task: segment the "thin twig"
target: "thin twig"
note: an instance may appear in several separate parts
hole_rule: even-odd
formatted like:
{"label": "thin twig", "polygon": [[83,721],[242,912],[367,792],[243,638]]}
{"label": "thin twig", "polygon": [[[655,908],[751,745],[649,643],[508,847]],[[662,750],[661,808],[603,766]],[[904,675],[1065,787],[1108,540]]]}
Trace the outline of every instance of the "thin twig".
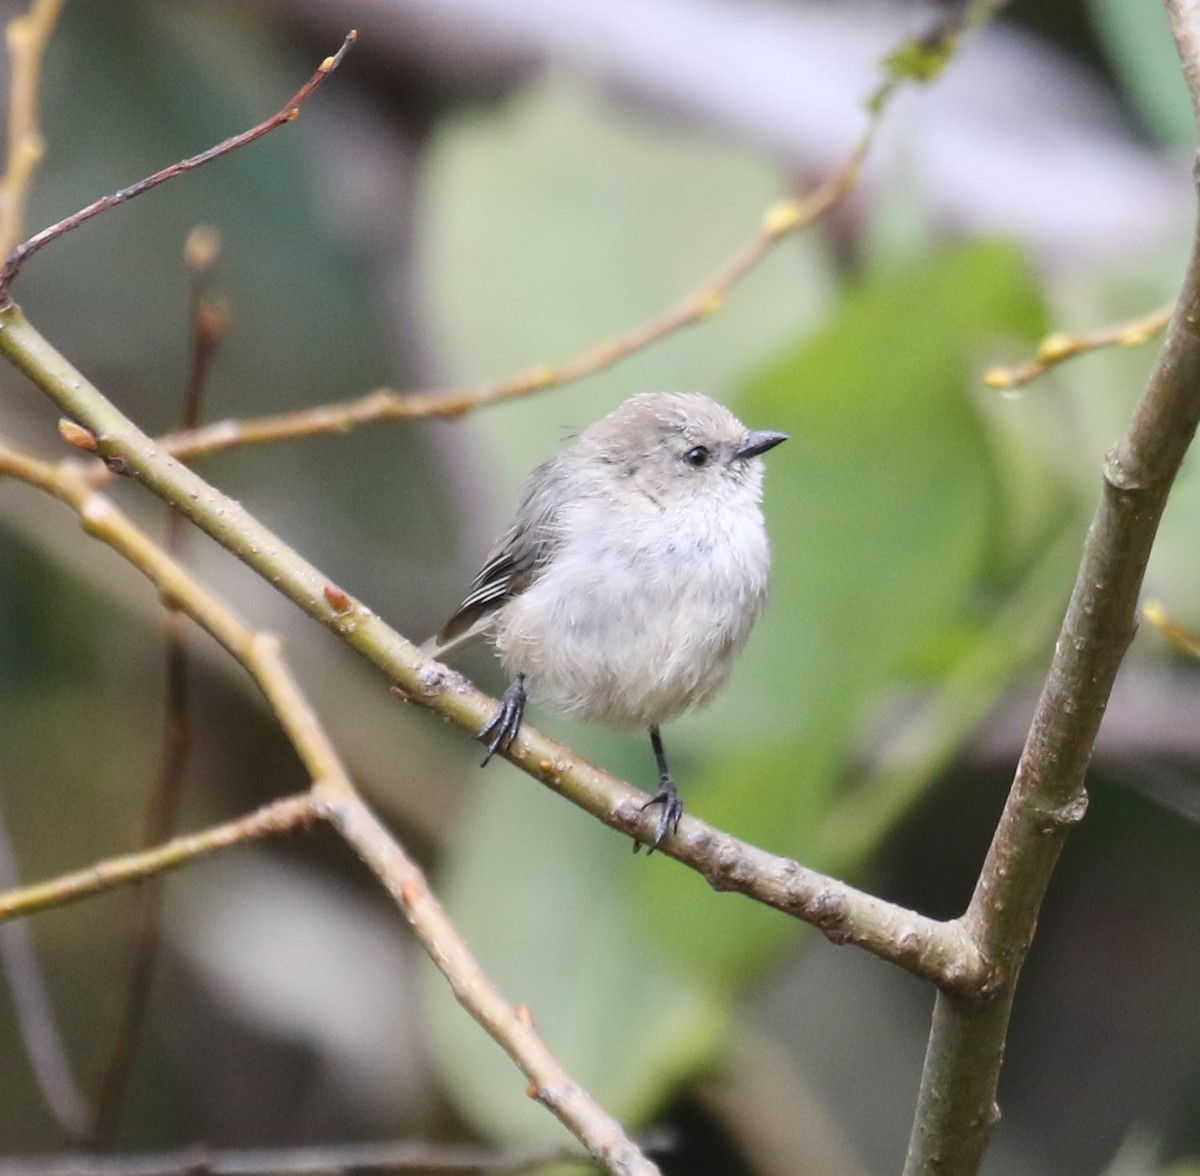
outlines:
{"label": "thin twig", "polygon": [[[70,1143],[81,1146],[89,1142],[89,1109],[76,1081],[58,1026],[43,974],[38,962],[28,924],[16,923],[0,928],[0,968],[10,990],[19,1033],[44,1102]],[[0,891],[11,889],[19,883],[15,854],[3,818],[0,813]]]}
{"label": "thin twig", "polygon": [[1142,346],[1164,330],[1174,309],[1173,301],[1150,312],[1087,332],[1076,333],[1056,332],[1046,337],[1039,345],[1034,358],[1017,365],[992,367],[984,375],[984,382],[990,387],[1003,390],[1024,386],[1068,359],[1100,349],[1116,346],[1127,348]]}
{"label": "thin twig", "polygon": [[113,194],[103,197],[75,213],[46,228],[15,248],[8,257],[0,273],[0,307],[8,303],[12,283],[27,260],[47,244],[110,208],[130,200],[161,184],[248,144],[297,117],[300,105],[340,63],[357,38],[357,31],[351,30],[336,53],[323,61],[316,71],[277,113],[253,127],[194,156],[180,161]]}
{"label": "thin twig", "polygon": [[272,802],[244,816],[194,834],[182,835],[152,849],[104,859],[86,868],[39,883],[0,892],[0,922],[71,904],[82,899],[177,869],[196,860],[262,839],[294,832],[311,825],[318,817],[311,796],[306,793]]}
{"label": "thin twig", "polygon": [[1143,606],[1142,613],[1146,620],[1151,624],[1176,648],[1194,658],[1200,658],[1200,636],[1186,627],[1170,618],[1161,604],[1157,602],[1148,602]]}
{"label": "thin twig", "polygon": [[506,1150],[402,1141],[302,1147],[240,1150],[194,1147],[159,1153],[110,1156],[75,1154],[0,1159],[0,1176],[271,1176],[276,1172],[291,1176],[318,1176],[355,1171],[485,1174],[492,1176],[516,1176],[554,1165],[597,1167],[595,1161],[577,1148],[548,1147]]}
{"label": "thin twig", "polygon": [[[118,1013],[99,1074],[92,1121],[92,1136],[100,1147],[110,1146],[115,1137],[124,1095],[134,1062],[160,949],[163,887],[159,878],[145,880],[135,888],[129,919],[128,972]],[[148,849],[167,840],[175,830],[192,739],[189,711],[190,661],[186,641],[188,623],[186,614],[168,602],[164,619],[165,655],[165,691],[162,740],[158,773],[152,788],[140,846]],[[191,306],[191,357],[184,389],[181,424],[192,429],[199,423],[208,375],[228,326],[227,309],[210,287],[219,250],[219,235],[208,226],[198,226],[189,234],[184,251]],[[185,562],[188,530],[183,516],[167,511],[165,549],[175,561]]]}
{"label": "thin twig", "polygon": [[[1075,587],[1017,773],[964,921],[987,961],[988,979],[978,996],[940,992],[937,1000],[905,1171],[906,1176],[972,1176],[977,1172],[999,1113],[995,1100],[1013,998],[1041,905],[1066,837],[1086,813],[1085,773],[1118,668],[1135,633],[1138,593],[1168,493],[1200,420],[1200,224],[1188,269],[1157,363],[1127,431],[1107,457],[1101,500],[1086,539]],[[1187,32],[1179,47],[1196,97],[1200,76],[1194,69],[1200,26],[1199,5],[1169,0],[1177,33]]]}
{"label": "thin twig", "polygon": [[[17,306],[0,313],[0,352],[38,384],[83,431],[77,443],[92,447],[111,466],[133,475],[184,514],[315,619],[328,627],[395,681],[404,693],[475,735],[494,711],[496,702],[442,665],[426,660],[417,649],[300,556],[234,500],[226,497],[181,463],[163,455],[158,445],[121,413],[30,325]],[[835,942],[853,942],[919,976],[949,988],[969,989],[979,980],[980,957],[958,922],[942,923],[881,900],[844,883],[745,843],[686,814],[676,835],[665,840],[661,850],[690,866],[718,889],[739,891],[815,926]],[[616,830],[649,840],[654,821],[640,810],[645,796],[620,779],[604,773],[526,724],[507,755],[512,762]]]}
{"label": "thin twig", "polygon": [[626,1134],[621,1126],[568,1074],[537,1033],[529,1010],[508,1004],[471,954],[470,949],[429,889],[424,874],[359,796],[317,717],[293,679],[274,636],[255,632],[151,541],[109,500],[89,486],[74,461],[50,465],[0,445],[0,474],[18,478],[57,497],[77,513],[86,531],[109,545],[152,580],[161,595],[206,629],[247,668],[267,699],[313,781],[310,790],[243,819],[188,837],[178,838],[157,849],[97,864],[87,871],[0,895],[0,919],[71,901],[117,884],[133,882],[251,838],[302,825],[318,816],[329,821],[387,889],[463,1006],[509,1055],[529,1080],[528,1093],[543,1103],[614,1176],[656,1176],[658,1169]]}
{"label": "thin twig", "polygon": [[231,448],[319,435],[344,434],[361,425],[431,418],[452,419],[482,407],[566,384],[597,373],[679,331],[717,313],[730,289],[764,259],[778,242],[814,222],[849,192],[859,171],[878,116],[872,116],[869,132],[843,167],[805,201],[786,199],[768,209],[756,234],[698,288],[658,316],[558,364],[537,367],[498,381],[457,389],[403,392],[380,388],[354,400],[256,418],[220,421],[196,430],[168,433],[159,439],[160,448],[183,460],[192,460]]}
{"label": "thin twig", "polygon": [[5,174],[0,183],[0,255],[7,255],[20,240],[25,203],[31,182],[44,154],[45,144],[38,125],[38,95],[41,72],[46,49],[60,15],[63,0],[34,0],[28,10],[10,21],[5,31],[11,64],[7,162]]}
{"label": "thin twig", "polygon": [[382,883],[410,923],[423,946],[448,981],[457,1000],[506,1051],[529,1079],[527,1094],[547,1107],[588,1149],[591,1155],[617,1176],[653,1176],[659,1170],[625,1134],[620,1124],[599,1106],[568,1074],[537,1033],[530,1009],[510,1006],[480,967],[431,890],[418,865],[404,853],[374,813],[357,797],[346,778],[330,776],[316,782],[313,791],[329,821]]}

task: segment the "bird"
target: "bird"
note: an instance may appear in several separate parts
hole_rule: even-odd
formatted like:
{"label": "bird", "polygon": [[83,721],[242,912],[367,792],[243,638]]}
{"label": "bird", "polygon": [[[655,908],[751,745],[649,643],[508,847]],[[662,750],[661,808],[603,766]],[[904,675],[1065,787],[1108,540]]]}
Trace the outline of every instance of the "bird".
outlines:
{"label": "bird", "polygon": [[526,479],[513,523],[495,542],[464,599],[425,651],[442,658],[480,637],[488,637],[510,681],[495,712],[477,736],[488,748],[483,765],[516,740],[529,698],[549,709],[619,729],[648,731],[658,771],[658,788],[641,808],[660,808],[650,853],[678,828],[684,807],[665,754],[659,727],[687,710],[708,703],[721,691],[767,600],[771,554],[762,512],[763,454],[789,438],[782,432],[748,429],[724,406],[700,393],[655,392],[636,395],[590,426]]}

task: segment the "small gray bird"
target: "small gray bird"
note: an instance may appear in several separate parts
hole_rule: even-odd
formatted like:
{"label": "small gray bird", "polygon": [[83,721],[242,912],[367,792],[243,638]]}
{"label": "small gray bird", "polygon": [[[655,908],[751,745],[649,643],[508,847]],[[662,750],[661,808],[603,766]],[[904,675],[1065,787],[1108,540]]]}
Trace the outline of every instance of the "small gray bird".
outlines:
{"label": "small gray bird", "polygon": [[498,539],[466,597],[427,651],[441,657],[480,635],[488,634],[511,681],[494,716],[478,735],[488,748],[483,764],[517,737],[528,696],[558,711],[621,728],[648,728],[659,772],[659,789],[643,807],[662,806],[651,850],[678,826],[684,808],[663,752],[659,726],[693,706],[707,704],[721,690],[766,601],[771,555],[760,506],[764,468],[759,456],[788,438],[781,432],[747,430],[727,409],[703,395],[654,393],[635,396],[584,431],[571,445],[530,474],[513,525]]}

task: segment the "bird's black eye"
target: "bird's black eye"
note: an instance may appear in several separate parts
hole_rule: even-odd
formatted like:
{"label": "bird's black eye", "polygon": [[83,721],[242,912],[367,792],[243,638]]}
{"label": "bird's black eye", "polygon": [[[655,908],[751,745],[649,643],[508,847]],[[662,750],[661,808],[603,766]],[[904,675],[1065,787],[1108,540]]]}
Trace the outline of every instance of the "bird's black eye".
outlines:
{"label": "bird's black eye", "polygon": [[689,450],[684,456],[684,460],[693,467],[698,468],[705,466],[708,462],[710,458],[710,452],[707,447],[700,445]]}

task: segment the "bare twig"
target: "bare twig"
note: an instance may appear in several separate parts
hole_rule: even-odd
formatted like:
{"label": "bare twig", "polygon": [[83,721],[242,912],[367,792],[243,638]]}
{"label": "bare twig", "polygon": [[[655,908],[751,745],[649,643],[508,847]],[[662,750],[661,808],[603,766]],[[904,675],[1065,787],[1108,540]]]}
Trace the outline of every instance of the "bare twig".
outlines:
{"label": "bare twig", "polygon": [[29,186],[44,154],[44,142],[38,127],[38,90],[45,52],[61,11],[62,0],[34,0],[29,9],[9,22],[6,31],[11,67],[7,162],[5,174],[0,183],[0,255],[7,255],[20,239],[24,208]]}
{"label": "bare twig", "polygon": [[161,1153],[106,1156],[75,1154],[0,1159],[0,1176],[272,1176],[275,1172],[291,1176],[328,1176],[335,1173],[357,1171],[483,1174],[490,1176],[516,1176],[554,1165],[597,1167],[595,1161],[577,1148],[534,1148],[504,1151],[406,1141],[306,1147],[238,1150],[195,1147]]}
{"label": "bare twig", "polygon": [[372,811],[359,799],[345,777],[328,777],[314,784],[314,796],[322,803],[324,815],[381,881],[408,920],[433,961],[449,982],[456,998],[512,1058],[529,1080],[528,1095],[542,1103],[587,1147],[591,1155],[617,1176],[651,1176],[659,1172],[620,1127],[568,1074],[538,1035],[530,1009],[510,1006],[486,976],[430,889],[419,867],[401,849]]}
{"label": "bare twig", "polygon": [[[244,509],[177,461],[163,455],[156,442],[140,431],[33,329],[17,306],[0,313],[0,352],[29,376],[84,430],[84,442],[113,467],[132,474],[259,573],[267,581],[388,674],[406,695],[475,734],[483,727],[496,705],[459,675],[423,657],[417,649],[292,550]],[[685,814],[678,834],[664,842],[662,851],[691,866],[718,889],[737,890],[819,928],[834,942],[853,942],[911,972],[949,988],[970,988],[978,981],[980,958],[958,922],[941,923],[881,900],[837,880],[750,845]],[[616,830],[648,840],[654,823],[640,809],[645,797],[625,782],[603,772],[526,725],[508,753],[510,760]]]}
{"label": "bare twig", "polygon": [[195,860],[261,839],[293,832],[311,825],[318,817],[311,797],[306,793],[272,802],[245,816],[193,834],[180,836],[152,849],[102,860],[87,868],[40,883],[0,892],[0,923],[48,909],[69,905],[84,898],[177,869]]}
{"label": "bare twig", "polygon": [[355,400],[250,419],[220,421],[199,429],[166,434],[158,440],[162,450],[187,461],[231,448],[325,434],[342,434],[364,424],[431,418],[453,419],[478,408],[570,383],[601,371],[679,331],[718,312],[731,288],[764,259],[778,242],[815,222],[852,189],[878,122],[875,115],[858,146],[841,168],[805,200],[783,199],[768,209],[756,234],[700,286],[668,310],[649,321],[558,364],[538,367],[501,380],[461,389],[401,393],[383,387]]}
{"label": "bare twig", "polygon": [[128,201],[161,184],[248,144],[298,116],[300,105],[340,63],[357,38],[357,31],[351,30],[336,53],[324,60],[313,75],[277,113],[257,125],[194,156],[180,161],[113,194],[103,197],[75,213],[46,228],[15,248],[8,257],[0,273],[0,307],[9,302],[11,285],[26,261],[41,248],[95,216],[121,203]]}
{"label": "bare twig", "polygon": [[1074,333],[1056,332],[1046,337],[1038,346],[1035,358],[1017,365],[992,367],[984,375],[984,381],[990,387],[1001,390],[1024,386],[1066,360],[1100,349],[1115,346],[1131,348],[1143,345],[1165,329],[1174,308],[1172,301],[1150,312],[1088,332]]}
{"label": "bare twig", "polygon": [[862,145],[848,163],[806,201],[785,200],[769,208],[755,237],[698,288],[661,315],[561,363],[535,368],[502,380],[469,388],[401,393],[383,387],[355,400],[251,419],[225,420],[199,429],[166,434],[158,442],[166,452],[188,461],[230,448],[326,434],[342,434],[364,424],[431,418],[452,419],[478,408],[569,383],[604,370],[676,332],[718,312],[728,291],[766,256],[777,242],[818,218],[849,191],[862,162]]}
{"label": "bare twig", "polygon": [[146,851],[101,863],[80,873],[0,895],[0,920],[73,900],[120,883],[140,880],[217,850],[310,822],[316,815],[327,820],[376,875],[398,905],[433,962],[445,976],[460,1003],[505,1050],[529,1080],[528,1094],[542,1102],[614,1176],[656,1176],[658,1171],[607,1112],[567,1073],[536,1032],[529,1010],[509,1004],[479,966],[462,937],[433,896],[420,869],[359,796],[318,719],[294,681],[274,637],[251,630],[232,611],[193,580],[177,562],[155,545],[110,501],[89,486],[74,461],[50,465],[0,445],[0,474],[18,478],[59,498],[76,512],[88,533],[104,541],[152,580],[162,597],[184,611],[245,665],[269,702],[313,781],[308,794],[278,802],[246,818]]}
{"label": "bare twig", "polygon": [[[98,1081],[92,1123],[92,1137],[102,1146],[110,1145],[116,1134],[122,1101],[134,1060],[158,958],[161,938],[161,910],[163,889],[160,880],[153,877],[136,886],[130,914],[128,972],[120,1007]],[[191,743],[191,730],[188,710],[190,669],[186,638],[188,623],[185,613],[169,602],[165,614],[165,698],[159,770],[150,797],[141,844],[146,849],[166,841],[175,830]],[[182,425],[193,429],[199,422],[207,378],[228,326],[227,309],[211,288],[213,269],[219,254],[219,235],[208,226],[197,226],[189,235],[184,252],[190,290],[192,349],[183,398]],[[165,547],[169,556],[183,563],[187,544],[186,521],[174,511],[168,511]]]}
{"label": "bare twig", "polygon": [[[0,928],[0,968],[10,990],[19,1033],[44,1102],[71,1144],[81,1146],[88,1142],[89,1110],[76,1081],[61,1037],[42,971],[37,959],[27,924],[16,923]],[[4,822],[0,813],[0,891],[12,888],[19,883],[15,854]]]}
{"label": "bare twig", "polygon": [[[1200,419],[1200,244],[1194,243],[1186,277],[1157,363],[1127,431],[1108,456],[1104,471],[1103,495],[1087,537],[1074,591],[1011,791],[964,921],[987,962],[988,979],[978,995],[942,992],[937,998],[905,1176],[972,1176],[977,1172],[997,1117],[996,1089],[1017,981],[1034,933],[1039,909],[1067,835],[1086,812],[1085,772],[1118,668],[1135,632],[1137,597],[1168,493]],[[1200,6],[1188,0],[1168,0],[1194,97],[1199,96]]]}

